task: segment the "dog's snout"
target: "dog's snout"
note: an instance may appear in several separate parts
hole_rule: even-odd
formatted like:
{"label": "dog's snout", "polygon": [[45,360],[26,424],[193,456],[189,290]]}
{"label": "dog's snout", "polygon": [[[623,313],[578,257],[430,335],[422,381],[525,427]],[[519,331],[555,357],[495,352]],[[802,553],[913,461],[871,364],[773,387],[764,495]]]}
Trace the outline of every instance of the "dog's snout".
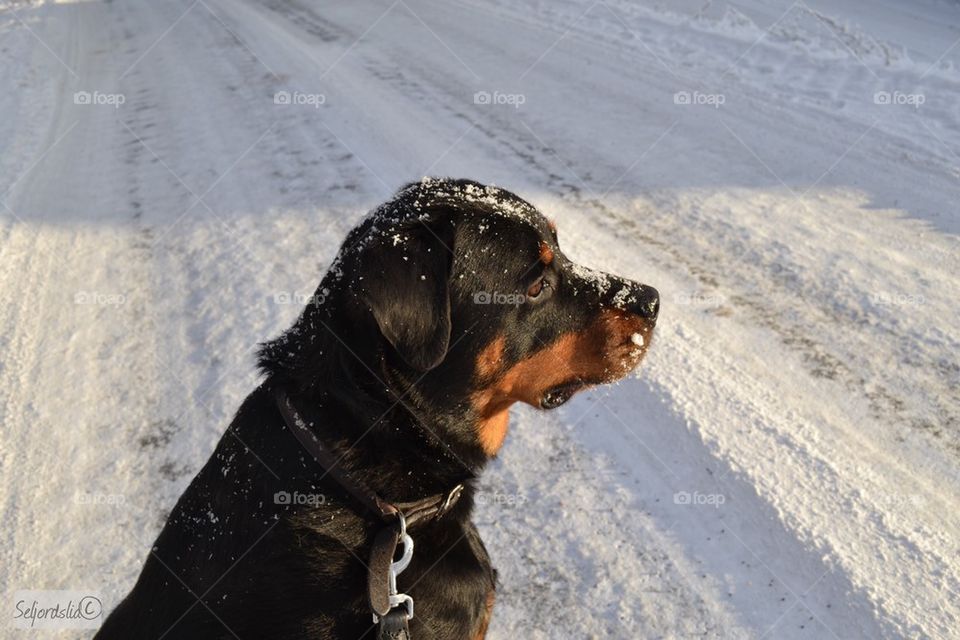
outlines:
{"label": "dog's snout", "polygon": [[644,318],[651,321],[655,321],[658,316],[660,304],[660,297],[658,292],[655,288],[645,285],[640,285],[638,295],[635,304],[632,306],[631,311]]}

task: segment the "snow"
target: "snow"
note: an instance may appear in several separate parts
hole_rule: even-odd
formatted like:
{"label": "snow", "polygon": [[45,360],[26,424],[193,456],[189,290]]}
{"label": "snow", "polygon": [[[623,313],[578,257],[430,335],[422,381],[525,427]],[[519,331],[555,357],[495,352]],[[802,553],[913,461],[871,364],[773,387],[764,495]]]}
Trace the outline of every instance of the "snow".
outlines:
{"label": "snow", "polygon": [[[257,382],[252,350],[293,323],[348,231],[400,186],[432,174],[466,177],[513,190],[556,221],[565,253],[583,264],[649,283],[662,293],[660,323],[638,373],[618,384],[586,391],[555,413],[516,408],[504,451],[485,474],[477,520],[501,577],[491,637],[954,638],[960,625],[960,369],[958,203],[960,168],[958,4],[950,2],[770,1],[445,2],[343,3],[321,9],[311,3],[261,0],[28,2],[0,6],[0,361],[1,574],[5,589],[98,589],[108,610],[129,589],[168,510],[211,451],[239,403]],[[496,190],[456,194],[496,204]]]}

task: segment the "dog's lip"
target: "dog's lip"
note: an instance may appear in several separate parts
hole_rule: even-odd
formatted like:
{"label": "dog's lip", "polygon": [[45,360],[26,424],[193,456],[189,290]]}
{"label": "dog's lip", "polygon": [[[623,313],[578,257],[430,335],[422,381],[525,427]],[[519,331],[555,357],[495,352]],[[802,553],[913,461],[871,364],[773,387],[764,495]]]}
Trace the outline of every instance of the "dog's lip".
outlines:
{"label": "dog's lip", "polygon": [[554,409],[561,406],[567,402],[579,391],[591,385],[591,383],[581,379],[573,380],[550,388],[543,394],[540,400],[540,406],[544,409]]}

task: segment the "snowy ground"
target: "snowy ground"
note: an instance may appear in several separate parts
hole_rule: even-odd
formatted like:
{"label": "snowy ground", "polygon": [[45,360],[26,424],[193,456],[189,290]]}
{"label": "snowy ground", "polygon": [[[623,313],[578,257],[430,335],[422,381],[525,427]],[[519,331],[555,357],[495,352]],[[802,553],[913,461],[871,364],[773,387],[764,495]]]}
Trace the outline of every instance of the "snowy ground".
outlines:
{"label": "snowy ground", "polygon": [[664,295],[658,338],[637,377],[581,397],[551,415],[518,408],[503,456],[488,471],[478,520],[502,577],[492,638],[956,638],[960,627],[960,284],[960,185],[960,5],[946,0],[711,2],[381,0],[323,6],[306,0],[30,1],[0,2],[0,470],[0,577],[6,594],[18,589],[98,589],[110,609],[131,585],[168,509],[210,452],[238,404],[256,382],[251,349],[291,323],[348,229],[401,183],[428,173],[469,177],[506,186],[531,200],[559,222],[561,242],[574,259],[650,283]]}

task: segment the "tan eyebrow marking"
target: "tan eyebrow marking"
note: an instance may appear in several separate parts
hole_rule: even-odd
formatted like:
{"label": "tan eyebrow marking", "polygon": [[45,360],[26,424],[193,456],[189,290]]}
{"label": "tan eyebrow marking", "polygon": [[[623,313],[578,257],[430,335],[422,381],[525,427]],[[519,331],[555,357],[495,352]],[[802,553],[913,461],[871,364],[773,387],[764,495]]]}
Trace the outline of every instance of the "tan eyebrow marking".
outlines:
{"label": "tan eyebrow marking", "polygon": [[554,254],[546,242],[542,241],[540,243],[540,259],[545,265],[549,265],[554,259]]}

